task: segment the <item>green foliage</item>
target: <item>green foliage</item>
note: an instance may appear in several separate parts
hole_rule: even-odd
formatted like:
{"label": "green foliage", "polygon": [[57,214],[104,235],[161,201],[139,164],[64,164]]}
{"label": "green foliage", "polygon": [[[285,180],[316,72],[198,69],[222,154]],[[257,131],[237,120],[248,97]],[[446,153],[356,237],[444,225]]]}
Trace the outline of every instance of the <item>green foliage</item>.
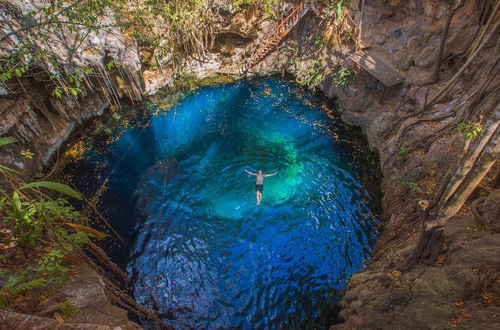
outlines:
{"label": "green foliage", "polygon": [[12,201],[12,209],[5,210],[7,220],[12,224],[16,238],[22,243],[24,242],[34,246],[43,233],[46,226],[49,226],[63,248],[67,250],[73,250],[80,247],[80,245],[86,242],[87,237],[81,237],[82,233],[78,232],[76,234],[70,233],[65,229],[64,223],[78,220],[80,215],[66,200],[62,199],[43,201],[22,201],[18,193],[14,191]]}
{"label": "green foliage", "polygon": [[[7,231],[12,234],[14,247],[23,250],[23,254],[27,256],[23,268],[10,267],[9,272],[2,275],[7,280],[0,288],[0,308],[4,308],[14,301],[17,296],[31,289],[63,284],[69,277],[68,273],[69,269],[63,265],[63,254],[79,251],[83,245],[89,241],[89,236],[102,237],[106,235],[85,226],[75,224],[80,218],[80,213],[73,208],[64,198],[54,199],[41,192],[39,188],[44,188],[70,196],[81,199],[81,194],[68,186],[57,182],[43,181],[22,184],[16,175],[21,173],[0,164],[0,170],[9,186],[9,191],[0,187],[0,216]],[[0,145],[16,142],[15,138],[0,138]],[[40,258],[42,247],[44,252],[49,251]]]}
{"label": "green foliage", "polygon": [[114,60],[112,60],[106,64],[106,68],[109,70],[111,70],[119,66],[118,65]]}
{"label": "green foliage", "polygon": [[18,192],[14,192],[12,200],[12,210],[6,210],[6,219],[12,223],[14,228],[14,233],[20,243],[28,243],[33,246],[34,246],[37,240],[43,234],[43,220],[39,217],[34,217],[36,210],[33,204],[26,202],[21,202]]}
{"label": "green foliage", "polygon": [[2,146],[13,143],[18,142],[18,140],[12,137],[4,137],[0,138],[0,146]]}
{"label": "green foliage", "polygon": [[23,270],[12,275],[8,277],[7,281],[0,289],[0,309],[3,309],[8,306],[11,301],[16,297],[22,293],[31,289],[36,288],[43,287],[47,286],[47,280],[43,278],[39,277],[33,277],[33,272],[29,272],[25,270]]}
{"label": "green foliage", "polygon": [[67,185],[56,182],[46,181],[37,181],[39,182],[34,182],[26,184],[23,185],[18,188],[20,190],[30,188],[37,188],[41,187],[53,190],[62,193],[66,195],[80,200],[82,199],[82,195],[78,192],[72,188]]}
{"label": "green foliage", "polygon": [[333,73],[333,78],[332,78],[335,85],[339,88],[343,90],[346,90],[354,81],[355,76],[353,72],[350,68],[344,67],[340,64],[336,64],[332,69]]}
{"label": "green foliage", "polygon": [[413,182],[409,182],[407,183],[408,189],[412,192],[417,192],[421,190],[420,186],[417,183]]}
{"label": "green foliage", "polygon": [[9,167],[5,166],[1,164],[0,165],[0,173],[3,173],[3,170],[6,170],[12,173],[22,176],[23,174],[18,171],[15,170]]}
{"label": "green foliage", "polygon": [[200,86],[208,86],[221,85],[233,82],[235,81],[235,77],[234,76],[226,75],[215,75],[217,76],[210,77],[206,77],[200,80],[198,84]]}
{"label": "green foliage", "polygon": [[421,190],[421,188],[418,184],[417,182],[425,177],[427,174],[426,170],[422,167],[418,167],[409,171],[404,175],[400,177],[398,181],[399,181],[400,185],[406,190],[408,190],[411,192],[417,192]]}
{"label": "green foliage", "polygon": [[344,18],[345,10],[348,5],[350,1],[351,0],[332,0],[326,9],[328,14],[335,17],[335,22],[336,24],[340,24]]}
{"label": "green foliage", "polygon": [[280,0],[261,0],[259,3],[262,9],[268,17],[269,16],[275,16],[276,14],[272,5],[278,3],[279,3]]}
{"label": "green foliage", "polygon": [[280,0],[232,0],[232,4],[237,10],[241,10],[244,7],[252,6],[255,8],[259,8],[268,16],[274,17],[276,14],[274,10],[273,5],[280,2]]}
{"label": "green foliage", "polygon": [[409,155],[409,149],[403,146],[401,146],[395,158],[396,162],[399,164],[400,164],[404,163],[407,159]]}
{"label": "green foliage", "polygon": [[[168,56],[175,53],[180,54],[188,54],[203,50],[201,45],[207,40],[211,30],[209,22],[213,14],[205,0],[146,0],[139,4],[133,5],[129,2],[125,1],[114,4],[113,8],[115,11],[117,20],[124,30],[128,31],[131,37],[141,41],[142,44],[155,51],[156,56],[160,58]],[[164,29],[157,29],[158,25],[164,26]],[[170,33],[164,33],[165,29]],[[173,60],[177,59],[174,55]]]}
{"label": "green foliage", "polygon": [[73,314],[80,312],[80,308],[77,307],[73,305],[73,303],[69,300],[65,301],[65,302],[58,304],[58,307],[59,309],[65,317],[70,315]]}
{"label": "green foliage", "polygon": [[60,250],[52,250],[39,261],[38,266],[34,270],[44,277],[48,283],[55,283],[61,285],[69,278],[68,273],[69,269],[61,265],[63,258],[63,256]]}
{"label": "green foliage", "polygon": [[52,92],[52,96],[55,96],[57,98],[61,98],[63,93],[61,89],[59,87],[55,87]]}
{"label": "green foliage", "polygon": [[175,82],[175,86],[180,90],[182,91],[193,92],[197,87],[198,78],[193,74],[186,71],[182,70],[176,78]]}
{"label": "green foliage", "polygon": [[7,281],[0,289],[0,308],[4,308],[10,304],[17,296],[29,290],[36,288],[43,288],[52,285],[62,285],[69,277],[68,273],[69,269],[61,265],[63,256],[60,250],[52,250],[44,256],[42,258],[36,265],[29,265],[17,272],[9,275]]}
{"label": "green foliage", "polygon": [[467,121],[468,122],[463,122],[458,125],[458,128],[459,132],[463,134],[466,140],[476,139],[478,135],[483,131],[483,127],[480,123]]}
{"label": "green foliage", "polygon": [[314,44],[317,48],[322,49],[324,47],[325,43],[325,41],[323,37],[321,37],[323,36],[319,37],[314,40]]}
{"label": "green foliage", "polygon": [[[80,0],[71,2],[65,1],[46,1],[33,11],[24,13],[15,17],[20,25],[9,26],[11,31],[0,34],[0,42],[9,38],[15,38],[15,48],[10,52],[4,52],[0,57],[0,82],[5,83],[11,93],[26,92],[22,79],[36,76],[36,80],[45,79],[40,73],[44,71],[49,80],[47,87],[55,98],[60,98],[65,94],[71,97],[77,97],[82,91],[81,87],[84,76],[92,74],[94,69],[86,67],[78,68],[73,63],[72,58],[87,37],[93,32],[105,30],[108,26],[103,24],[101,18],[109,14],[108,10],[110,6],[126,0]],[[53,38],[58,38],[63,34],[65,47],[68,47],[68,57],[62,57],[53,49]],[[18,10],[16,6],[6,1],[5,5],[10,15]]]}
{"label": "green foliage", "polygon": [[241,10],[242,7],[245,7],[250,5],[252,1],[250,0],[232,0],[232,4],[237,10]]}
{"label": "green foliage", "polygon": [[297,82],[301,85],[313,90],[321,83],[323,79],[322,74],[324,70],[324,66],[322,60],[314,60],[304,69],[300,70],[297,74]]}

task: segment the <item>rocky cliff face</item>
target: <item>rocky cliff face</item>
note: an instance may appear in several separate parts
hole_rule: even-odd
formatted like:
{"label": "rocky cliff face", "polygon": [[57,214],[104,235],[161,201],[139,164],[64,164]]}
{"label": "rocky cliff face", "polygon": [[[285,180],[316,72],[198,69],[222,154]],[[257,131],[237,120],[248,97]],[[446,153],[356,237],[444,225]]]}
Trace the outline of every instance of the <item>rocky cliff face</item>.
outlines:
{"label": "rocky cliff face", "polygon": [[[430,114],[422,112],[424,107],[452,75],[456,66],[465,62],[454,62],[473,42],[479,28],[480,8],[477,3],[470,1],[457,11],[452,21],[444,55],[445,62],[442,68],[443,83],[429,84],[449,8],[445,1],[422,1],[420,9],[401,1],[371,1],[364,4],[361,40],[366,51],[378,53],[406,78],[404,83],[387,88],[365,71],[358,74],[356,84],[345,91],[339,90],[327,77],[320,86],[327,96],[339,98],[343,105],[343,120],[363,128],[373,149],[378,150],[383,176],[383,212],[384,230],[373,250],[373,260],[366,269],[352,277],[347,287],[340,315],[347,322],[333,327],[341,329],[411,329],[456,327],[461,328],[494,328],[498,326],[500,288],[498,284],[500,269],[499,204],[494,202],[498,193],[498,182],[494,182],[498,168],[492,171],[491,176],[470,200],[477,199],[459,215],[452,218],[445,227],[446,246],[433,266],[418,266],[402,272],[401,267],[416,244],[420,230],[418,202],[429,200],[435,195],[446,170],[458,157],[463,138],[457,131],[458,123],[454,115],[462,96],[468,94],[467,83],[472,81],[473,72],[486,64],[498,50],[494,42],[447,98],[431,106]],[[353,49],[348,48],[337,52],[325,52],[327,58],[337,57],[342,61],[349,57]]]}
{"label": "rocky cliff face", "polygon": [[[400,267],[416,244],[420,228],[418,203],[432,199],[447,168],[456,156],[463,138],[456,130],[458,123],[453,115],[461,96],[467,93],[467,85],[473,82],[474,72],[487,63],[499,48],[495,43],[486,49],[449,95],[424,114],[422,109],[464,61],[463,54],[481,31],[481,19],[485,6],[481,1],[466,1],[453,18],[445,48],[442,71],[443,83],[429,84],[449,8],[449,1],[416,0],[411,2],[374,0],[370,1],[353,1],[343,31],[359,37],[357,43],[350,38],[339,44],[328,39],[324,45],[316,41],[331,29],[331,18],[321,3],[313,1],[313,8],[274,53],[248,72],[246,76],[291,73],[300,81],[312,73],[308,68],[317,60],[321,64],[319,88],[326,96],[340,100],[343,119],[350,124],[361,127],[368,139],[371,148],[378,151],[383,175],[384,209],[382,217],[384,229],[374,248],[372,260],[364,270],[354,275],[347,286],[340,316],[346,322],[333,326],[338,329],[465,328],[495,328],[500,317],[499,255],[500,235],[497,168],[471,199],[472,203],[445,225],[446,247],[434,265],[414,267],[403,272]],[[5,157],[19,168],[25,167],[39,169],[76,125],[86,118],[102,112],[111,97],[104,92],[91,92],[89,88],[78,100],[79,108],[71,98],[56,101],[43,85],[35,81],[29,83],[31,94],[45,106],[35,106],[33,100],[21,95],[4,94],[0,99],[1,118],[0,135],[11,134],[22,140],[25,148],[36,150],[35,160],[31,161],[20,158],[17,150],[11,149]],[[259,38],[269,31],[272,23],[256,12],[221,10],[223,14],[219,22],[213,22],[219,37],[203,61],[188,59],[186,65],[187,72],[199,79],[221,75],[243,77],[243,61],[260,42]],[[356,47],[379,57],[404,79],[403,83],[386,88],[374,75],[358,68],[351,59]],[[151,68],[142,68],[146,91],[153,93],[166,86],[174,84],[175,71],[169,70],[158,71]],[[108,52],[131,59],[130,48],[121,48],[119,42],[89,46],[97,49],[99,64]],[[339,65],[356,70],[356,81],[347,88],[339,87],[334,78]],[[136,67],[131,66],[127,74],[131,77],[125,85],[135,84],[135,91],[140,91]]]}
{"label": "rocky cliff face", "polygon": [[[89,118],[100,114],[112,104],[118,105],[118,98],[125,97],[140,99],[143,89],[143,82],[140,70],[140,62],[136,42],[124,36],[116,26],[97,32],[90,32],[83,41],[73,36],[81,31],[73,31],[65,28],[59,33],[50,34],[48,41],[38,41],[35,47],[57,55],[61,67],[47,66],[36,67],[18,79],[12,79],[0,85],[0,136],[12,136],[18,139],[22,144],[14,144],[2,149],[2,162],[27,174],[32,175],[42,170],[76,126]],[[3,31],[7,33],[26,23],[24,15],[47,4],[35,1],[11,1],[1,7],[9,22],[2,22]],[[78,97],[66,92],[60,97],[55,96],[53,91],[56,85],[50,76],[61,76],[73,73],[78,68],[89,68],[91,73],[82,81]],[[16,50],[22,42],[22,36],[12,35],[0,42],[0,55],[4,56]],[[30,150],[35,155],[30,159],[19,156],[21,149]],[[113,18],[111,14],[107,17],[101,17],[101,23],[111,25]],[[113,61],[113,67],[107,64]],[[78,46],[75,51],[75,41]]]}

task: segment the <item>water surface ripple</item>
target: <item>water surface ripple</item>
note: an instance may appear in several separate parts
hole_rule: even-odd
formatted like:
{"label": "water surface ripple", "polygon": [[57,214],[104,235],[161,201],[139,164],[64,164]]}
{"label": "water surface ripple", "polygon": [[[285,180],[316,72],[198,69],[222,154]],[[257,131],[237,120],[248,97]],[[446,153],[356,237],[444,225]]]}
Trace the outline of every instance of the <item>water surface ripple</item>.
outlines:
{"label": "water surface ripple", "polygon": [[[134,278],[134,294],[138,301],[157,310],[163,319],[177,328],[215,329],[226,328],[326,328],[332,320],[332,309],[350,274],[362,268],[368,257],[374,234],[373,196],[368,193],[364,181],[371,181],[366,162],[354,144],[344,140],[348,134],[345,129],[335,126],[311,96],[305,95],[295,85],[279,80],[267,79],[253,82],[244,81],[219,87],[203,88],[166,112],[153,116],[146,129],[132,128],[114,142],[101,155],[86,155],[86,162],[102,164],[99,170],[103,177],[109,175],[114,167],[104,199],[107,205],[118,210],[112,220],[116,227],[125,222],[134,224],[135,232],[127,269]],[[278,171],[278,175],[265,179],[262,206],[255,206],[255,178],[243,172],[244,167],[255,172],[260,169],[267,173]]]}

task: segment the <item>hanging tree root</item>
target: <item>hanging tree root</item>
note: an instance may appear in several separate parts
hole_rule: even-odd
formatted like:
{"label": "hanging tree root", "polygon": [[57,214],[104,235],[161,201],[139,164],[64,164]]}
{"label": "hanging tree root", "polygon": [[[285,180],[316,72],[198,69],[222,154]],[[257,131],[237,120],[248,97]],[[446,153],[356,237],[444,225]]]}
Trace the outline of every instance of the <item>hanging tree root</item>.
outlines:
{"label": "hanging tree root", "polygon": [[111,299],[119,305],[125,309],[141,318],[152,320],[162,327],[163,329],[170,330],[174,328],[166,324],[155,314],[150,311],[139,304],[131,297],[109,282],[106,285],[106,290]]}
{"label": "hanging tree root", "polygon": [[119,266],[109,259],[109,258],[104,252],[103,250],[90,241],[86,246],[91,254],[102,264],[107,268],[114,274],[119,278],[125,282],[129,282],[130,278],[121,270]]}
{"label": "hanging tree root", "polygon": [[431,80],[428,82],[433,85],[439,81],[439,75],[441,66],[443,59],[443,55],[446,41],[448,36],[450,24],[455,13],[459,8],[463,6],[464,0],[461,0],[457,5],[450,8],[450,11],[446,21],[442,39],[439,46],[435,66]]}
{"label": "hanging tree root", "polygon": [[417,246],[410,257],[407,262],[400,267],[402,271],[407,271],[415,265],[420,264],[433,264],[440,252],[444,241],[444,226],[436,226],[427,231],[423,231],[419,240]]}
{"label": "hanging tree root", "polygon": [[[484,66],[471,85],[474,86],[465,97],[460,106],[451,108],[445,112],[436,111],[425,113],[418,117],[412,116],[407,116],[398,122],[393,128],[400,126],[394,138],[397,142],[403,137],[407,135],[409,130],[416,125],[426,122],[436,122],[437,126],[433,131],[429,132],[424,136],[418,135],[409,140],[406,145],[411,146],[415,144],[426,151],[429,149],[433,142],[441,137],[454,132],[459,123],[468,120],[473,114],[477,116],[480,114],[484,115],[492,109],[491,107],[498,103],[498,93],[500,89],[494,82],[500,73],[500,55],[496,55]],[[453,116],[452,122],[443,122],[443,120]]]}
{"label": "hanging tree root", "polygon": [[124,309],[142,319],[146,319],[154,321],[165,329],[174,329],[167,325],[152,312],[142,306],[126,293],[119,289],[120,284],[107,272],[100,267],[89,257],[82,253],[78,256],[88,266],[100,274],[104,282],[105,290],[112,303],[118,305]]}
{"label": "hanging tree root", "polygon": [[487,37],[485,35],[494,19],[497,15],[498,11],[500,7],[500,1],[498,1],[495,7],[494,11],[491,15],[481,35],[478,39],[479,44],[475,47],[472,53],[465,64],[461,68],[447,83],[432,99],[424,108],[424,110],[440,100],[456,83],[466,70],[490,41],[492,37],[497,35],[497,30],[500,25],[500,19],[495,23],[491,29],[490,33]]}
{"label": "hanging tree root", "polygon": [[477,199],[470,205],[471,214],[472,213],[476,221],[481,225],[486,225],[487,221],[480,213],[479,210],[479,206],[484,203],[484,202],[486,199],[486,197],[481,197]]}

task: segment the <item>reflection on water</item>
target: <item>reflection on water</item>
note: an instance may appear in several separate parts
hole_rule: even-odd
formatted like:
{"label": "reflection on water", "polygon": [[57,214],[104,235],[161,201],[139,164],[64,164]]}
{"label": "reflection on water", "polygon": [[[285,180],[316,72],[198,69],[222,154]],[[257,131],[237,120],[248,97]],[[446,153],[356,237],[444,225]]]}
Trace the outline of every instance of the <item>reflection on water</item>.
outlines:
{"label": "reflection on water", "polygon": [[[353,145],[341,140],[348,135],[342,126],[332,126],[326,115],[305,96],[293,85],[279,80],[268,79],[255,82],[246,81],[213,88],[203,88],[167,112],[154,116],[146,127],[133,127],[111,144],[86,154],[77,171],[82,185],[85,177],[109,178],[108,189],[100,200],[114,226],[131,242],[130,255],[116,253],[115,258],[128,264],[127,269],[134,279],[134,294],[138,301],[157,310],[167,323],[180,328],[324,328],[332,322],[331,311],[350,274],[362,268],[374,239],[373,199],[360,182],[368,180],[375,181],[366,169],[366,162]],[[267,173],[279,171],[278,175],[265,179],[262,206],[255,206],[255,178],[243,172],[244,167],[255,172],[260,169]]]}

